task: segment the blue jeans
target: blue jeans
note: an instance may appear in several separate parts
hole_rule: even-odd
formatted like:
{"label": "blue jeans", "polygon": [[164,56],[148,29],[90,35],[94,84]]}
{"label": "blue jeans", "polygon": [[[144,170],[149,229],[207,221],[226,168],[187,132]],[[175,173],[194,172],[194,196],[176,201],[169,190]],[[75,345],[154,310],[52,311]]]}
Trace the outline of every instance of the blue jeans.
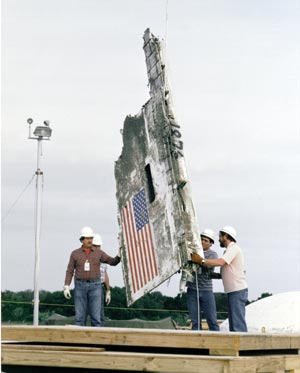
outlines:
{"label": "blue jeans", "polygon": [[75,324],[81,326],[85,326],[86,324],[87,315],[90,314],[91,324],[93,326],[101,326],[100,318],[102,286],[99,279],[92,282],[89,282],[78,280],[75,281],[74,301],[75,301]]}
{"label": "blue jeans", "polygon": [[[215,300],[214,293],[211,291],[198,291],[199,299],[197,299],[197,290],[189,288],[187,290],[187,304],[189,312],[189,316],[192,322],[192,330],[202,330],[202,326],[201,309],[205,316],[209,329],[213,331],[219,331],[219,326],[217,320],[217,316]],[[199,324],[198,321],[198,315],[199,317]]]}
{"label": "blue jeans", "polygon": [[101,285],[102,289],[101,294],[101,305],[100,316],[100,320],[101,326],[104,326],[105,320],[104,308],[105,298],[104,300],[105,294],[105,287],[102,283]]}
{"label": "blue jeans", "polygon": [[246,303],[248,299],[248,289],[243,289],[243,290],[227,293],[228,305],[228,311],[229,329],[230,331],[241,332],[247,332],[247,327],[245,317],[245,309]]}

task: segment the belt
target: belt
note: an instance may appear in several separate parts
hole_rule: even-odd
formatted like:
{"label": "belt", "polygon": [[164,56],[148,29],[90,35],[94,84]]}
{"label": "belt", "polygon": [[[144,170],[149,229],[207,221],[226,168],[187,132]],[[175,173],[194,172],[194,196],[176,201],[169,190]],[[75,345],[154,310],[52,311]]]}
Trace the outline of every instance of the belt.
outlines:
{"label": "belt", "polygon": [[86,279],[88,280],[82,279],[76,279],[77,282],[83,282],[87,283],[100,282],[100,279]]}

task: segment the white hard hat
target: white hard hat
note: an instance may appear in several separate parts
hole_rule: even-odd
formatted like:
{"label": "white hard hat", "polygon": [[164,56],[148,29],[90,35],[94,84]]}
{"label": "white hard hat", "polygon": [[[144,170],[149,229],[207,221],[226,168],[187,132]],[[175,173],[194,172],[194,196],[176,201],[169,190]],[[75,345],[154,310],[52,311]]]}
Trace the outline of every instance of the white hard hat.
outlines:
{"label": "white hard hat", "polygon": [[102,239],[100,235],[101,234],[94,233],[93,244],[99,246],[101,246],[103,244]]}
{"label": "white hard hat", "polygon": [[81,234],[80,238],[83,237],[94,237],[94,234],[92,228],[85,226],[87,227],[83,227],[81,230]]}
{"label": "white hard hat", "polygon": [[200,235],[203,236],[204,236],[210,239],[214,242],[214,231],[210,229],[207,228],[203,230]]}
{"label": "white hard hat", "polygon": [[225,226],[219,231],[222,232],[227,233],[229,235],[236,241],[237,241],[237,235],[236,231],[233,227],[229,226]]}

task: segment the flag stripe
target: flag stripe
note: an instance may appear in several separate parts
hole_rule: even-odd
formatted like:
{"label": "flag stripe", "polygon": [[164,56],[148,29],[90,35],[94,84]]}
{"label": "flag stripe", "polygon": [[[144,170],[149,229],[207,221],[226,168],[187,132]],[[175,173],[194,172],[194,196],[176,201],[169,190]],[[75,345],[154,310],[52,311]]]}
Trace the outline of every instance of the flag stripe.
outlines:
{"label": "flag stripe", "polygon": [[151,269],[151,278],[153,279],[155,276],[155,262],[152,251],[153,244],[152,243],[151,237],[150,237],[148,232],[150,228],[150,226],[147,226],[146,229],[146,234],[148,238],[147,241],[147,247],[149,258],[149,265]]}
{"label": "flag stripe", "polygon": [[141,238],[141,235],[140,230],[138,233],[136,229],[135,231],[136,233],[136,244],[137,250],[140,256],[140,262],[144,281],[143,283],[143,287],[148,281],[146,276],[145,261],[145,254],[143,248],[143,242]]}
{"label": "flag stripe", "polygon": [[149,270],[148,266],[149,266],[148,254],[145,246],[146,244],[144,234],[144,228],[142,228],[139,232],[138,234],[140,238],[141,247],[144,255],[143,256],[145,267],[145,269],[147,281],[148,282],[150,281]]}
{"label": "flag stripe", "polygon": [[130,273],[132,281],[134,293],[137,289],[136,279],[134,275],[135,271],[135,264],[133,260],[131,238],[129,238],[128,221],[126,218],[125,213],[126,215],[127,211],[126,207],[121,210],[121,214],[123,223],[123,228],[125,233],[126,239],[127,248],[128,252],[128,256],[130,268]]}
{"label": "flag stripe", "polygon": [[147,273],[148,281],[152,280],[153,279],[151,267],[152,265],[150,255],[149,256],[148,239],[146,229],[146,227],[142,227],[144,228],[140,231],[142,231],[143,243],[143,244],[145,255],[147,266]]}

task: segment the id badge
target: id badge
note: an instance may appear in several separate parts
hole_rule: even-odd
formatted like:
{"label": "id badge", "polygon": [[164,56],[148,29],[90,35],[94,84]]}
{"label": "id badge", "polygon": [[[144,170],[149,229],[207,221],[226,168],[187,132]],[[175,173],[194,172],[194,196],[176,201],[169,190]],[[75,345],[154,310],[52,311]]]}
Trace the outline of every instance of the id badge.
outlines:
{"label": "id badge", "polygon": [[84,264],[84,271],[90,271],[90,264],[87,260]]}

